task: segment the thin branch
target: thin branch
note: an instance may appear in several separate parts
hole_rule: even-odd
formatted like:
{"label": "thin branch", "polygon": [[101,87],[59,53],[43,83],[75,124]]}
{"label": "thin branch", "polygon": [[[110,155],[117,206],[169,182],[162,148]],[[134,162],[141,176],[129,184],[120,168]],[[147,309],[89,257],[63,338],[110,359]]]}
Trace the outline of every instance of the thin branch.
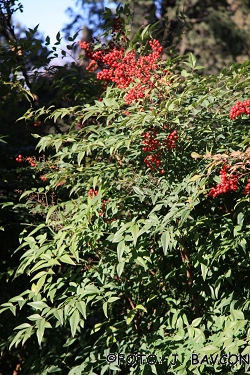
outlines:
{"label": "thin branch", "polygon": [[18,41],[15,34],[14,27],[11,20],[12,18],[12,13],[9,2],[5,2],[4,5],[6,12],[5,14],[2,9],[1,7],[0,12],[0,23],[1,27],[0,32],[10,47],[10,51],[15,52],[16,59],[18,63],[22,65],[21,68],[26,84],[31,91],[32,86],[30,81],[24,64],[23,57],[23,51],[21,46],[18,46]]}

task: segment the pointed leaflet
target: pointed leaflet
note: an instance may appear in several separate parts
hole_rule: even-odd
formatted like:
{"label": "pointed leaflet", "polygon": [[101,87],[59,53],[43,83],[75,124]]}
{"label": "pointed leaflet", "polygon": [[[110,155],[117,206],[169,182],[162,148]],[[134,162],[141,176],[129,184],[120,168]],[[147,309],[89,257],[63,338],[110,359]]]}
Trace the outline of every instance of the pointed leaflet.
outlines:
{"label": "pointed leaflet", "polygon": [[164,232],[161,237],[161,241],[163,249],[164,254],[165,256],[169,247],[170,239],[170,233],[168,232]]}
{"label": "pointed leaflet", "polygon": [[40,319],[43,319],[41,315],[37,314],[33,314],[33,315],[28,316],[28,319],[32,321],[36,321]]}
{"label": "pointed leaflet", "polygon": [[78,302],[77,302],[76,306],[79,312],[83,315],[84,319],[88,318],[86,316],[86,303],[84,301],[80,301]]}
{"label": "pointed leaflet", "polygon": [[131,309],[127,317],[126,322],[128,325],[131,323],[135,316],[137,312],[137,311],[136,309],[132,309],[132,311]]}
{"label": "pointed leaflet", "polygon": [[37,325],[38,329],[37,330],[37,337],[39,345],[40,347],[42,339],[44,334],[45,326],[46,322],[44,318],[42,319],[41,319],[37,321]]}
{"label": "pointed leaflet", "polygon": [[108,318],[108,311],[107,313],[108,306],[108,302],[104,302],[103,305],[103,311],[106,318]]}
{"label": "pointed leaflet", "polygon": [[125,262],[120,262],[117,266],[117,274],[119,278],[123,272],[124,268]]}
{"label": "pointed leaflet", "polygon": [[76,330],[78,326],[80,320],[80,316],[78,310],[75,310],[73,314],[71,316],[69,321],[70,321],[71,332],[73,337],[75,336]]}
{"label": "pointed leaflet", "polygon": [[139,256],[139,257],[136,258],[135,262],[139,265],[143,267],[145,271],[149,268],[148,267],[146,263],[143,258]]}
{"label": "pointed leaflet", "polygon": [[14,330],[19,329],[19,330],[22,329],[31,327],[31,324],[27,323],[24,323],[14,328]]}
{"label": "pointed leaflet", "polygon": [[9,347],[10,350],[11,348],[15,343],[15,347],[17,347],[17,346],[22,339],[22,338],[24,335],[26,331],[26,329],[22,329],[24,330],[19,331],[12,341]]}
{"label": "pointed leaflet", "polygon": [[59,260],[64,263],[71,264],[71,265],[75,265],[75,264],[71,258],[68,254],[64,254]]}
{"label": "pointed leaflet", "polygon": [[40,301],[35,301],[37,302],[31,302],[27,304],[34,308],[40,310],[44,309],[45,308],[49,306],[44,302]]}
{"label": "pointed leaflet", "polygon": [[64,321],[63,313],[63,309],[59,309],[54,311],[54,315],[59,322],[61,326],[63,325]]}
{"label": "pointed leaflet", "polygon": [[135,309],[145,311],[143,312],[147,312],[146,308],[142,305],[140,304],[136,306]]}
{"label": "pointed leaflet", "polygon": [[139,227],[138,224],[134,224],[130,229],[134,242],[134,245],[136,245],[137,240],[139,231]]}
{"label": "pointed leaflet", "polygon": [[49,219],[52,214],[57,208],[57,206],[52,206],[48,211],[46,219],[46,223],[48,224]]}
{"label": "pointed leaflet", "polygon": [[122,256],[125,249],[125,242],[123,239],[122,241],[118,243],[117,248],[117,253],[118,261],[121,262],[122,260]]}
{"label": "pointed leaflet", "polygon": [[218,352],[219,352],[219,348],[213,345],[209,345],[203,348],[199,349],[199,353],[204,354],[212,354]]}

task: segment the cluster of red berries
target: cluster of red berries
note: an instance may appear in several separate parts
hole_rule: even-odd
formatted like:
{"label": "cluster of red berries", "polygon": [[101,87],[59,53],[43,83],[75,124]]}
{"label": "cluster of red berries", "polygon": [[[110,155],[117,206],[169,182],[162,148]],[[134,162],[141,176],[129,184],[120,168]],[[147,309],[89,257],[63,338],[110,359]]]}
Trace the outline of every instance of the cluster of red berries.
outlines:
{"label": "cluster of red berries", "polygon": [[89,188],[88,195],[91,199],[95,198],[93,197],[98,195],[98,190],[95,190],[91,188],[90,190]]}
{"label": "cluster of red berries", "polygon": [[225,165],[224,165],[222,169],[220,171],[220,177],[221,181],[216,187],[212,187],[208,195],[214,198],[223,193],[225,193],[231,191],[236,191],[238,188],[238,176],[235,174],[230,174],[229,178],[227,172],[230,167],[231,166]]}
{"label": "cluster of red berries", "polygon": [[[30,157],[27,157],[26,159],[32,167],[36,167],[36,163],[33,161],[35,160]],[[16,158],[16,161],[20,163],[24,161],[23,157],[20,153]]]}
{"label": "cluster of red berries", "polygon": [[168,135],[167,146],[169,150],[175,148],[176,148],[176,143],[178,139],[177,130],[175,130]]}
{"label": "cluster of red berries", "polygon": [[250,115],[250,99],[244,101],[243,102],[237,101],[237,103],[231,108],[230,113],[230,118],[233,120],[237,117],[244,113],[248,115]]}
{"label": "cluster of red berries", "polygon": [[250,180],[249,178],[246,187],[245,185],[244,195],[246,195],[250,193]]}
{"label": "cluster of red berries", "polygon": [[40,176],[40,179],[45,182],[46,180],[47,182],[47,177],[45,175],[41,175],[43,176]]}
{"label": "cluster of red berries", "polygon": [[160,148],[161,144],[162,143],[158,140],[156,138],[158,134],[158,130],[153,128],[148,131],[142,134],[144,139],[142,142],[142,144],[146,145],[142,148],[142,151],[146,151],[150,152],[155,151],[155,150]]}
{"label": "cluster of red berries", "polygon": [[20,163],[23,162],[23,157],[20,153],[16,158],[16,161]]}
{"label": "cluster of red berries", "polygon": [[[178,138],[177,130],[175,130],[169,134],[165,140],[161,141],[157,139],[158,131],[154,128],[153,128],[143,134],[143,138],[142,145],[143,143],[142,151],[151,153],[144,158],[144,162],[145,162],[147,167],[153,171],[161,168],[161,158],[162,152],[166,149],[166,145],[169,150],[176,147],[176,143]],[[165,172],[162,168],[159,173],[164,174]],[[153,155],[152,152],[156,152]]]}
{"label": "cluster of red berries", "polygon": [[[144,141],[143,139],[142,143],[145,147],[142,147],[142,151],[152,153],[144,158],[145,165],[146,163],[147,168],[149,168],[153,171],[160,168],[161,166],[161,153],[162,155],[161,143],[160,141],[156,139],[158,132],[156,129],[153,128],[143,134]],[[156,152],[157,153],[153,154],[152,154],[155,150]],[[164,172],[164,170],[162,170],[162,175]]]}
{"label": "cluster of red berries", "polygon": [[28,158],[26,159],[32,167],[36,167],[36,164],[34,158],[30,157],[26,157]]}
{"label": "cluster of red berries", "polygon": [[[125,52],[124,45],[112,42],[108,42],[108,46],[104,45],[100,48],[94,51],[94,43],[80,42],[80,47],[85,50],[86,56],[92,60],[87,68],[89,70],[93,71],[99,68],[103,69],[97,73],[97,79],[104,80],[116,83],[117,87],[121,89],[125,89],[132,83],[136,84],[131,88],[124,97],[126,104],[130,104],[134,101],[145,97],[145,93],[148,89],[152,90],[155,85],[154,81],[155,81],[160,77],[154,73],[157,67],[157,62],[161,56],[163,48],[157,40],[155,38],[149,42],[153,52],[146,56],[142,56],[138,58],[135,50]],[[140,78],[140,84],[135,82]],[[126,44],[126,36],[124,41]]]}

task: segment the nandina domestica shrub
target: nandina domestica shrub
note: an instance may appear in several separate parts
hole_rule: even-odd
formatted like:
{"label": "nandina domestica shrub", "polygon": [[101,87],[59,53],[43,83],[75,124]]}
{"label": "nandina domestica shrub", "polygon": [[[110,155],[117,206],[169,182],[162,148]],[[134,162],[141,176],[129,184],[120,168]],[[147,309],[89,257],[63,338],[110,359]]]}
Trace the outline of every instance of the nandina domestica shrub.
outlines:
{"label": "nandina domestica shrub", "polygon": [[[54,157],[36,162],[31,160],[38,175],[46,184],[46,194],[54,194],[49,201],[34,201],[34,192],[26,191],[21,197],[31,209],[43,206],[46,216],[43,224],[28,223],[20,237],[19,253],[21,260],[15,275],[28,274],[31,287],[2,305],[2,312],[9,310],[14,314],[25,311],[26,318],[21,325],[17,326],[9,340],[10,347],[27,344],[36,336],[38,343],[35,356],[21,362],[21,371],[31,374],[60,372],[64,374],[194,374],[243,374],[248,369],[249,339],[249,198],[246,193],[249,189],[248,157],[249,117],[228,116],[235,101],[248,100],[250,62],[225,69],[219,76],[200,76],[196,74],[196,62],[193,55],[162,60],[160,54],[162,50],[156,40],[149,44],[154,52],[139,52],[130,47],[130,41],[121,30],[125,16],[121,13],[110,31],[123,38],[121,48],[110,42],[107,46],[81,44],[88,57],[95,61],[99,69],[97,78],[108,82],[101,101],[97,97],[93,105],[89,104],[43,113],[53,119],[73,111],[75,119],[68,134],[37,136],[39,150],[54,149]],[[131,58],[132,74],[128,81],[127,56]],[[139,38],[138,43],[142,45],[151,39],[149,27],[148,39]],[[134,95],[139,86],[142,90],[139,96]],[[144,75],[143,64],[150,69]]]}

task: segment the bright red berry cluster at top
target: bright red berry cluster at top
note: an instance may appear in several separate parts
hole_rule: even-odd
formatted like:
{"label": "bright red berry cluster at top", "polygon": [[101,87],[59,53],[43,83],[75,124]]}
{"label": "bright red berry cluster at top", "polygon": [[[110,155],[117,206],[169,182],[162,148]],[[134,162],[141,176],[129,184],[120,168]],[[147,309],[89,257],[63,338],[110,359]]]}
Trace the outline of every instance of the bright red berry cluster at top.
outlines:
{"label": "bright red berry cluster at top", "polygon": [[[152,170],[158,169],[162,168],[161,163],[161,158],[162,152],[166,149],[166,145],[169,151],[171,149],[176,147],[176,142],[178,138],[176,129],[170,133],[165,140],[161,141],[157,139],[158,129],[153,128],[143,134],[143,138],[142,145],[143,143],[142,151],[151,153],[144,158],[145,165]],[[159,172],[162,174],[165,173],[163,169]]]}
{"label": "bright red berry cluster at top", "polygon": [[231,191],[236,191],[238,188],[238,176],[235,174],[230,174],[229,177],[227,172],[230,167],[229,165],[224,165],[222,169],[220,171],[220,177],[221,181],[216,187],[212,187],[208,195],[214,198],[223,193],[225,193]]}
{"label": "bright red berry cluster at top", "polygon": [[[80,42],[80,47],[85,50],[86,57],[92,59],[90,65],[86,68],[93,71],[99,68],[103,69],[97,73],[97,79],[104,80],[116,83],[117,87],[125,90],[132,82],[136,85],[130,89],[124,97],[126,104],[130,104],[135,100],[145,97],[145,91],[154,87],[154,80],[160,78],[153,72],[157,67],[157,62],[161,56],[163,48],[155,38],[149,42],[153,52],[145,56],[137,57],[136,51],[134,50],[126,52],[124,47],[128,39],[123,34],[122,39],[122,44],[110,40],[107,45],[103,43],[100,48],[94,50],[94,43]],[[116,27],[112,30],[119,30],[116,21]],[[135,82],[140,78],[140,83]],[[118,23],[119,27],[121,27],[121,23]]]}
{"label": "bright red berry cluster at top", "polygon": [[237,117],[244,113],[248,115],[250,115],[250,99],[248,99],[242,102],[238,101],[237,102],[231,109],[230,112],[230,117],[233,121]]}

